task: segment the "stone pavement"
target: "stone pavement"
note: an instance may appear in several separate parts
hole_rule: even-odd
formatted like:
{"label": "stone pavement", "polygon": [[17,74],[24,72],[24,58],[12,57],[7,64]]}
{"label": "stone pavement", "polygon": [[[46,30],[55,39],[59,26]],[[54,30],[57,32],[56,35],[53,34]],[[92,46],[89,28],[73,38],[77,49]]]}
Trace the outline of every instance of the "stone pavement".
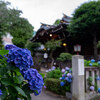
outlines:
{"label": "stone pavement", "polygon": [[32,96],[32,100],[69,100],[64,97],[62,97],[60,96],[45,90],[43,90],[40,95],[36,96],[35,97],[33,93],[31,96]]}

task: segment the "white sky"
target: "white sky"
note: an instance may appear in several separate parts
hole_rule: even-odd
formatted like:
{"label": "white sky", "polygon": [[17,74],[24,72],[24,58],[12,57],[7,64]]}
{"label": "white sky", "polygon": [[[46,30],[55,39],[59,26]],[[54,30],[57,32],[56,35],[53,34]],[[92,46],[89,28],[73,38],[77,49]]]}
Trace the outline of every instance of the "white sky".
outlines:
{"label": "white sky", "polygon": [[5,0],[11,2],[11,5],[16,8],[18,8],[18,9],[23,11],[22,17],[23,16],[25,18],[27,18],[30,23],[34,26],[34,30],[37,30],[40,26],[41,25],[40,22],[48,24],[52,24],[54,23],[56,19],[61,19],[63,17],[63,13],[69,16],[72,16],[70,15],[74,12],[75,8],[77,8],[81,4],[85,2],[89,1],[91,0]]}

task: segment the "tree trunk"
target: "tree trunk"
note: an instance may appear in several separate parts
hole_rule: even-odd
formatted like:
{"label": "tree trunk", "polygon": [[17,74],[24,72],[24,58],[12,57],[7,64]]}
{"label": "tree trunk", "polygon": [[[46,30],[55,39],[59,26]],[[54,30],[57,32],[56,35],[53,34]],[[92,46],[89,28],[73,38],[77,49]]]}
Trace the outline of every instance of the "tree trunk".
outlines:
{"label": "tree trunk", "polygon": [[54,58],[52,56],[54,51],[51,51],[50,56],[51,60],[52,58],[51,67],[52,67],[54,62]]}
{"label": "tree trunk", "polygon": [[94,52],[94,56],[95,60],[98,60],[98,56],[97,49],[97,41],[96,34],[94,34],[93,37],[93,42]]}

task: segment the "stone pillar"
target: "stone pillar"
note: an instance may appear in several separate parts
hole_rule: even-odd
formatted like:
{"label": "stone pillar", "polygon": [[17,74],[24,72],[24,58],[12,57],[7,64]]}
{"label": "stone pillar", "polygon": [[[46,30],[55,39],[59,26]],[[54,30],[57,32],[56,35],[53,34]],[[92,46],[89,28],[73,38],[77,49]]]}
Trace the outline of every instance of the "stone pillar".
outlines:
{"label": "stone pillar", "polygon": [[76,55],[72,57],[72,74],[73,78],[72,87],[72,100],[85,100],[85,90],[84,77],[84,60],[83,56],[77,55]]}

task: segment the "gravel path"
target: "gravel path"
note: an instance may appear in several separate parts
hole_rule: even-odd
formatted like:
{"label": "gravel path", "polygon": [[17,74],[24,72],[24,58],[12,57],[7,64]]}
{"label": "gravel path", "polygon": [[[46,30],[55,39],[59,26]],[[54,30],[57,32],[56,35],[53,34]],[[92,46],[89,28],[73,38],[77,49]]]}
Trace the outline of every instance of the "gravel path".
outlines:
{"label": "gravel path", "polygon": [[32,100],[67,100],[67,99],[58,95],[57,95],[45,90],[43,90],[40,95],[36,96],[35,97],[33,93],[32,96]]}

